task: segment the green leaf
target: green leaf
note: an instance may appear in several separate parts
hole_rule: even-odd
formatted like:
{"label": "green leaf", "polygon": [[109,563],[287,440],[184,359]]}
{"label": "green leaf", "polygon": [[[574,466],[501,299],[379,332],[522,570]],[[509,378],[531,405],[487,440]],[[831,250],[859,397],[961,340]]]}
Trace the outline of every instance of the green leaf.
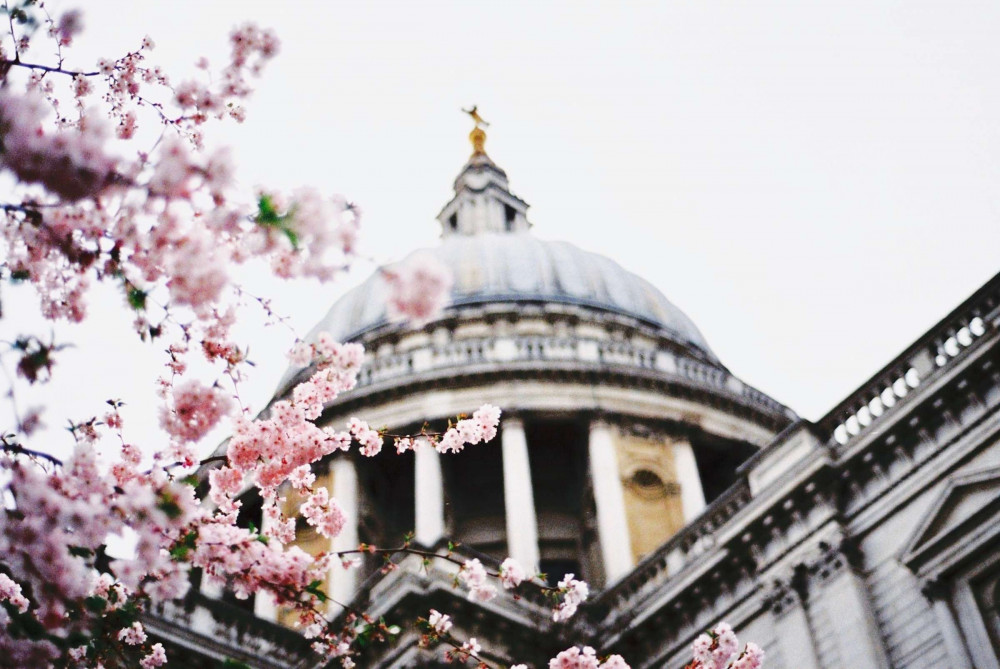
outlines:
{"label": "green leaf", "polygon": [[184,560],[190,551],[195,548],[197,536],[197,532],[187,532],[170,550],[170,556],[177,560]]}
{"label": "green leaf", "polygon": [[182,510],[181,508],[174,499],[167,497],[163,497],[157,505],[157,508],[162,511],[171,519],[176,519],[182,515]]}
{"label": "green leaf", "polygon": [[258,212],[254,222],[266,227],[275,226],[281,222],[282,218],[275,207],[272,199],[270,195],[265,194],[260,196],[258,203]]}
{"label": "green leaf", "polygon": [[69,553],[74,556],[85,558],[94,556],[94,551],[85,547],[75,546],[70,545],[68,548]]}
{"label": "green leaf", "polygon": [[285,234],[291,243],[294,249],[298,249],[298,235],[293,229],[286,225],[282,225],[281,229]]}
{"label": "green leaf", "polygon": [[227,658],[222,662],[221,667],[224,669],[252,669],[249,665],[241,661],[235,660],[231,658]]}
{"label": "green leaf", "polygon": [[320,585],[323,583],[319,580],[314,580],[307,586],[305,590],[309,593],[314,595],[322,602],[326,602],[328,599],[327,595],[320,589]]}
{"label": "green leaf", "polygon": [[270,228],[274,228],[280,231],[287,237],[294,248],[297,249],[299,245],[299,237],[298,232],[294,229],[290,223],[293,218],[293,212],[290,211],[283,215],[279,213],[270,195],[262,195],[258,200],[258,212],[253,221],[263,227]]}
{"label": "green leaf", "polygon": [[107,605],[107,600],[99,596],[94,595],[88,597],[83,601],[87,609],[95,613],[102,613],[105,609]]}
{"label": "green leaf", "polygon": [[127,291],[127,299],[130,306],[135,310],[144,310],[146,307],[146,301],[148,294],[144,291],[134,286],[130,286]]}

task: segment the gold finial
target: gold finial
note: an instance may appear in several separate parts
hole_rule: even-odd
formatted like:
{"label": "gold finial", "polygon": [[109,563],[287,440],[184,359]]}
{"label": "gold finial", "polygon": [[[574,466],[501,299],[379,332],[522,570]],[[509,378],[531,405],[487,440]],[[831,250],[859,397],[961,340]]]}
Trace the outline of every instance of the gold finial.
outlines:
{"label": "gold finial", "polygon": [[470,116],[475,121],[475,126],[470,133],[469,138],[473,148],[473,155],[480,154],[486,155],[484,147],[486,138],[486,134],[483,128],[490,125],[478,114],[478,107],[474,105],[471,109],[462,109],[462,111]]}

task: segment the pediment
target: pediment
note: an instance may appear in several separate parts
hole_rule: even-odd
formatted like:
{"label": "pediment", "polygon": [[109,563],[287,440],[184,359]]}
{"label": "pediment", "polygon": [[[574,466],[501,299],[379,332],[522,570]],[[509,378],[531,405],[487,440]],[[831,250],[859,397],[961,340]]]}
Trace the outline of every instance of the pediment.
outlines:
{"label": "pediment", "polygon": [[972,525],[981,526],[982,521],[991,516],[1000,515],[1000,467],[981,470],[958,476],[951,479],[907,544],[902,557],[904,563],[924,562],[929,556],[942,550],[960,540]]}

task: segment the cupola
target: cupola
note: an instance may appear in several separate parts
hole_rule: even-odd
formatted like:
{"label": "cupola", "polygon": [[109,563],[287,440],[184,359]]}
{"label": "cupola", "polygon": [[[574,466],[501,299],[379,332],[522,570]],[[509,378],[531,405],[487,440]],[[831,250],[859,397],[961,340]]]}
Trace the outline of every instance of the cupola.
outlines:
{"label": "cupola", "polygon": [[443,208],[437,217],[442,226],[442,236],[519,232],[528,230],[530,226],[526,215],[529,205],[510,192],[506,173],[489,157],[485,150],[486,133],[484,128],[489,126],[478,114],[477,107],[465,111],[472,117],[476,124],[469,136],[474,151],[453,184],[455,195]]}

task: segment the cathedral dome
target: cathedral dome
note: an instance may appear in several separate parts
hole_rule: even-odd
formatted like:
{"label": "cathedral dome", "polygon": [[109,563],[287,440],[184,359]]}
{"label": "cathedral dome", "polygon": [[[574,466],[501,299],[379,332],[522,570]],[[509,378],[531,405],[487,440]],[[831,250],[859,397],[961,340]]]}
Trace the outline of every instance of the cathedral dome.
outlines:
{"label": "cathedral dome", "polygon": [[[394,434],[435,434],[487,402],[504,411],[496,443],[450,458],[427,446],[400,457],[389,448],[369,460],[350,453],[335,453],[329,463],[334,498],[356,500],[360,520],[353,533],[337,539],[341,550],[363,543],[382,545],[408,533],[422,546],[433,547],[446,536],[488,560],[509,556],[538,573],[581,575],[601,588],[614,582],[691,520],[736,480],[737,467],[795,417],[786,407],[732,375],[716,357],[693,322],[650,283],[607,258],[565,242],[540,239],[531,234],[526,203],[510,191],[506,174],[483,151],[484,133],[478,125],[471,134],[474,152],[454,182],[454,196],[440,211],[441,241],[379,271],[336,301],[309,338],[328,331],[336,340],[361,342],[366,349],[355,386],[326,405],[316,425],[339,427],[357,416]],[[418,324],[394,320],[388,308],[391,287],[385,276],[435,261],[451,270],[453,279],[447,307],[429,322]],[[312,368],[289,369],[274,399],[287,397],[295,381],[312,374]],[[348,602],[356,585],[351,574],[334,583],[335,600]]]}
{"label": "cathedral dome", "polygon": [[[704,338],[690,319],[649,282],[624,269],[614,261],[564,242],[541,240],[525,231],[511,233],[493,232],[447,235],[437,248],[416,251],[403,262],[416,261],[422,254],[431,254],[454,272],[454,281],[446,316],[471,306],[514,307],[529,304],[555,304],[574,305],[635,319],[684,347],[696,349],[705,357],[716,360]],[[317,327],[317,331],[328,331],[340,340],[354,339],[391,324],[386,309],[386,284],[377,273],[337,301]]]}

